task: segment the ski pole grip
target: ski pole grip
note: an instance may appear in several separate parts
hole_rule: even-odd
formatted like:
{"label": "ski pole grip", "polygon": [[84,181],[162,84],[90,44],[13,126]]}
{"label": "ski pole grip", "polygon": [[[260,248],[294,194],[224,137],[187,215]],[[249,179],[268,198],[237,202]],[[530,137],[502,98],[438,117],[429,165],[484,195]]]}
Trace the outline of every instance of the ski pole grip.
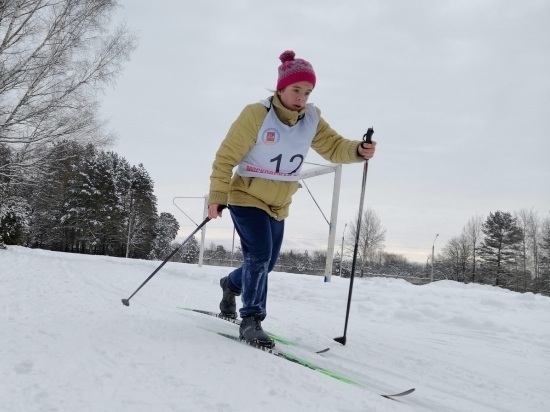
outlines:
{"label": "ski pole grip", "polygon": [[371,144],[372,142],[372,136],[374,132],[373,127],[370,127],[364,135],[363,138],[363,143],[361,143],[361,147],[364,148],[365,148],[364,144]]}

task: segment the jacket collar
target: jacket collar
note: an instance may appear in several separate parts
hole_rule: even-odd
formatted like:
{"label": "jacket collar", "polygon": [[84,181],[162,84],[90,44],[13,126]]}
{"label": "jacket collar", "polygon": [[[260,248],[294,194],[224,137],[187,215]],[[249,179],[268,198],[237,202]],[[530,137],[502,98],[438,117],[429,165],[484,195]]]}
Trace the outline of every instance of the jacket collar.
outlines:
{"label": "jacket collar", "polygon": [[307,107],[305,107],[301,110],[299,112],[290,110],[285,107],[280,100],[276,92],[273,97],[270,99],[275,110],[275,112],[280,121],[289,126],[294,126],[298,121],[304,117],[307,111]]}

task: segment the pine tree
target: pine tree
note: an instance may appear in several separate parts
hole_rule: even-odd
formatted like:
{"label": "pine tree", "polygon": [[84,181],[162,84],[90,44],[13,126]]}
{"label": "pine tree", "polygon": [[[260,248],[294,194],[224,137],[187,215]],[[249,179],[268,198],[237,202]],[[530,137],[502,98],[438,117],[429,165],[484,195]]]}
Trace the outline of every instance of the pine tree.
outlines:
{"label": "pine tree", "polygon": [[125,208],[127,214],[127,218],[125,230],[126,234],[126,257],[145,258],[149,255],[151,248],[151,244],[154,237],[154,229],[156,221],[157,211],[157,201],[154,192],[154,183],[141,163],[137,167],[133,166],[131,170],[131,180],[129,194],[126,200],[127,204]]}
{"label": "pine tree", "polygon": [[9,196],[9,185],[11,173],[11,162],[12,156],[11,149],[7,145],[0,143],[0,247],[3,248],[3,241],[4,243],[2,232],[3,234],[6,230],[1,222],[1,218],[5,213],[5,205],[7,204],[7,200]]}
{"label": "pine tree", "polygon": [[291,273],[298,273],[299,255],[292,250],[286,251],[281,251],[279,257],[278,261],[278,265],[283,269],[281,270]]}
{"label": "pine tree", "polygon": [[313,270],[313,266],[311,258],[308,251],[307,250],[302,254],[300,255],[297,261],[297,268],[300,274],[301,273],[308,273],[312,271]]}
{"label": "pine tree", "polygon": [[[187,242],[180,250],[178,254],[180,259],[184,263],[197,263],[199,258],[200,250],[200,246],[198,242],[193,235]],[[177,243],[172,245],[174,249],[179,246]]]}
{"label": "pine tree", "polygon": [[82,159],[86,154],[93,151],[92,146],[85,147],[73,142],[60,142],[53,147],[47,155],[50,159],[48,168],[44,173],[37,176],[31,192],[28,197],[33,213],[31,219],[31,228],[28,242],[30,246],[54,250],[65,251],[70,250],[70,246],[74,237],[74,228],[71,223],[64,220],[67,216],[70,196],[70,184],[78,173]]}
{"label": "pine tree", "polygon": [[154,260],[162,260],[172,252],[171,245],[172,242],[175,238],[179,229],[179,223],[173,215],[169,213],[163,212],[160,215],[155,224],[155,237],[152,243],[149,259]]}
{"label": "pine tree", "polygon": [[83,253],[112,254],[112,246],[116,231],[116,226],[120,220],[118,216],[119,211],[117,198],[115,190],[115,184],[112,177],[112,165],[111,158],[108,153],[91,150],[82,158],[78,165],[79,169],[71,178],[69,190],[69,198],[67,202],[67,213],[63,221],[67,223],[72,227],[74,236],[72,238],[71,251]]}
{"label": "pine tree", "polygon": [[132,167],[126,159],[113,152],[109,152],[112,163],[112,176],[114,183],[115,195],[117,199],[117,205],[118,211],[117,215],[118,219],[116,223],[116,234],[113,240],[114,255],[122,257],[126,255],[127,239],[127,224],[130,213],[130,199],[132,195]]}
{"label": "pine tree", "polygon": [[20,245],[25,243],[29,228],[31,209],[26,200],[26,199],[19,197],[10,197],[0,205],[0,245],[3,243],[10,245]]}
{"label": "pine tree", "polygon": [[517,225],[516,220],[510,213],[498,211],[494,213],[490,213],[482,228],[485,238],[480,249],[480,256],[484,263],[485,274],[493,278],[495,285],[501,285],[506,283],[508,277],[511,273],[511,267],[515,263],[519,252],[518,247],[522,237],[522,231]]}

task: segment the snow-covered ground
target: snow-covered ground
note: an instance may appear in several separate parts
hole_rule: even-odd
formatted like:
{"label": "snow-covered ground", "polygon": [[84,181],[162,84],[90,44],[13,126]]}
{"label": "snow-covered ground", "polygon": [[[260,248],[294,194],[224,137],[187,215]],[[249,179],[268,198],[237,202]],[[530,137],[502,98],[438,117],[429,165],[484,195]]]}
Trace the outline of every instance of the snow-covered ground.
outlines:
{"label": "snow-covered ground", "polygon": [[[9,412],[34,411],[126,411],[137,412],[192,411],[521,411],[550,411],[550,298],[516,293],[489,286],[467,285],[446,281],[416,287],[403,281],[379,278],[355,280],[346,347],[332,341],[343,332],[349,280],[336,278],[329,284],[316,277],[273,272],[270,278],[268,312],[264,327],[272,333],[317,349],[331,347],[328,353],[320,355],[278,344],[277,348],[299,355],[314,363],[364,384],[367,389],[351,385],[214,334],[211,330],[236,333],[236,326],[211,317],[179,310],[178,306],[216,310],[221,294],[218,281],[228,268],[169,263],[124,307],[120,300],[129,296],[157,266],[157,262],[68,254],[11,247],[0,252],[0,410]],[[387,400],[377,394],[400,391],[415,386],[416,392],[398,401]]]}

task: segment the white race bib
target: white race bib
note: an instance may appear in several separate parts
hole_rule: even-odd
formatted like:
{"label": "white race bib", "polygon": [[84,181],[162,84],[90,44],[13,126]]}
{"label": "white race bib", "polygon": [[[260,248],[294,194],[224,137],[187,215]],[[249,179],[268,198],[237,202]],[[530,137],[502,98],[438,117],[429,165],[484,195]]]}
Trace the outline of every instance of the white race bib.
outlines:
{"label": "white race bib", "polygon": [[[297,181],[304,161],[316,133],[319,120],[318,114],[313,104],[307,104],[307,110],[304,117],[291,127],[281,122],[272,107],[269,111],[260,129],[255,146],[248,152],[238,166],[237,173],[245,177],[259,177],[272,180]],[[272,103],[268,101],[261,101],[268,109]]]}

